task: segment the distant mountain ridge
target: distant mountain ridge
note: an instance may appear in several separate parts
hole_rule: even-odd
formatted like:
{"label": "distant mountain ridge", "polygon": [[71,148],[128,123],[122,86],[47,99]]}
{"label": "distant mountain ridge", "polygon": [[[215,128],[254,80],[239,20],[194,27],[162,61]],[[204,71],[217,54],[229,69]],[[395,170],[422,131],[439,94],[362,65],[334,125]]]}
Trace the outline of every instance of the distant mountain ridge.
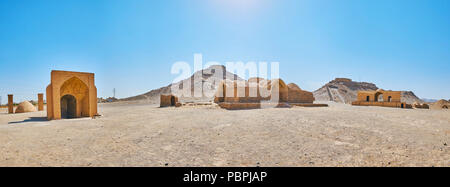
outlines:
{"label": "distant mountain ridge", "polygon": [[427,103],[433,103],[439,101],[436,99],[432,99],[422,98],[420,99]]}
{"label": "distant mountain ridge", "polygon": [[[355,82],[350,79],[346,78],[336,78],[317,90],[313,92],[316,101],[332,101],[340,103],[345,103],[349,104],[357,99],[357,95],[358,91],[375,91],[379,89],[375,84],[366,82]],[[413,92],[409,91],[402,91],[402,101],[411,104],[415,102],[422,103],[424,102],[416,96]]]}

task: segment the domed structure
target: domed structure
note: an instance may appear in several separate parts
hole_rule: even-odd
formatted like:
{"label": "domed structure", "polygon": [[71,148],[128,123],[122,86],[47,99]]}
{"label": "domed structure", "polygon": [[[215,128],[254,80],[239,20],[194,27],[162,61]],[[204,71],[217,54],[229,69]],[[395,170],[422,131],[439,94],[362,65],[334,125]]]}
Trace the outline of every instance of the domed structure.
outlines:
{"label": "domed structure", "polygon": [[21,102],[17,107],[15,111],[15,113],[22,113],[31,112],[35,112],[37,111],[35,106],[30,103],[31,102],[25,101],[23,102]]}
{"label": "domed structure", "polygon": [[429,108],[438,110],[443,109],[448,109],[450,105],[450,102],[449,102],[445,100],[440,100],[436,102],[430,105],[432,106]]}
{"label": "domed structure", "polygon": [[288,83],[288,88],[291,89],[297,90],[301,90],[301,89],[298,85],[294,83],[290,83],[289,85]]}

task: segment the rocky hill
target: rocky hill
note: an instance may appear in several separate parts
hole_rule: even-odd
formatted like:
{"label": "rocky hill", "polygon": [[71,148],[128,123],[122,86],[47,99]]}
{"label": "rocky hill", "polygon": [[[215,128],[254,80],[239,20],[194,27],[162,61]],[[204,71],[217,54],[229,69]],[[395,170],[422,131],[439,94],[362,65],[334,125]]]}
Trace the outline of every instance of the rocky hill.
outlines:
{"label": "rocky hill", "polygon": [[401,95],[402,102],[406,102],[408,104],[419,103],[423,103],[425,102],[418,97],[411,91],[402,91],[402,97]]}
{"label": "rocky hill", "polygon": [[[173,84],[170,84],[164,87],[159,88],[140,95],[135,96],[123,99],[120,101],[143,101],[151,103],[159,103],[161,93],[162,94],[172,94],[172,85],[181,90],[183,89],[183,82],[187,81],[191,81],[191,95],[194,95],[194,88],[200,90],[203,88],[203,92],[204,94],[200,97],[181,97],[178,99],[182,102],[203,102],[212,101],[215,93],[219,84],[222,80],[228,79],[243,80],[235,74],[227,72],[225,66],[217,65],[195,72],[191,77]],[[221,76],[219,72],[219,71],[225,72]]]}
{"label": "rocky hill", "polygon": [[[332,101],[341,103],[345,103],[349,104],[357,99],[357,91],[374,91],[380,89],[376,85],[372,83],[362,82],[356,82],[346,78],[337,78],[329,82],[319,89],[313,92],[316,101]],[[423,103],[413,92],[409,91],[402,91],[402,101],[411,104],[415,102]]]}

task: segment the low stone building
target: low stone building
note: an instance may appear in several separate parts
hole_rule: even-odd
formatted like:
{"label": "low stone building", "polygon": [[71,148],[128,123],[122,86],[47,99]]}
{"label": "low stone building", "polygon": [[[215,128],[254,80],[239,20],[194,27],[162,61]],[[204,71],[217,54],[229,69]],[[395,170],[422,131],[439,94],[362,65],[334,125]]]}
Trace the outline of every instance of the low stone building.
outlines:
{"label": "low stone building", "polygon": [[173,95],[161,95],[160,98],[160,107],[166,107],[173,106],[177,106],[177,104],[179,105],[178,99],[179,98]]}
{"label": "low stone building", "polygon": [[51,72],[51,82],[46,90],[47,108],[47,118],[50,120],[54,119],[86,117],[93,117],[98,114],[97,111],[97,89],[95,85],[94,74],[92,73],[73,72],[65,71],[54,71]]}
{"label": "low stone building", "polygon": [[412,106],[406,103],[401,101],[401,91],[387,91],[380,89],[376,90],[378,91],[358,91],[357,101],[352,102],[352,105],[365,106],[377,106],[388,107],[407,108],[412,108]]}

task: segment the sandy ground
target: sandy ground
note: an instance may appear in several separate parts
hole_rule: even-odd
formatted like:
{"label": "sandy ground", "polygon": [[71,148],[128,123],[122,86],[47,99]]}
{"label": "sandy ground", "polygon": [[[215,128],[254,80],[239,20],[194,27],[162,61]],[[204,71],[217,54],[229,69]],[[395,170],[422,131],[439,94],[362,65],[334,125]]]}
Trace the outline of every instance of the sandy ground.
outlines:
{"label": "sandy ground", "polygon": [[23,114],[6,115],[6,109],[0,109],[0,166],[445,166],[450,167],[450,110],[420,110],[374,107],[362,107],[331,103],[328,108],[280,108],[232,111],[228,111],[212,106],[193,106],[178,108],[159,108],[155,105],[115,103],[117,104],[99,104],[99,112],[104,116],[94,119],[89,118],[49,121],[45,120],[45,112],[38,112]]}

